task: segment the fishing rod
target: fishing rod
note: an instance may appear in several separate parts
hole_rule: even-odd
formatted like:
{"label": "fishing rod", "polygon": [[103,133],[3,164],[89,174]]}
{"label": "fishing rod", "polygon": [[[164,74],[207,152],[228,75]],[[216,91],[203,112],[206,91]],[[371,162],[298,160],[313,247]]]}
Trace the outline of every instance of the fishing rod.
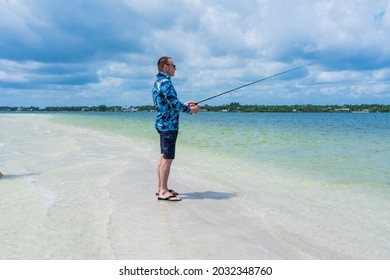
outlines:
{"label": "fishing rod", "polygon": [[270,76],[260,79],[244,85],[234,88],[224,92],[218,94],[207,98],[197,102],[194,102],[195,105],[202,103],[209,100],[226,94],[248,86],[255,84],[268,79],[294,71],[310,65],[312,64],[307,64],[309,65],[304,65],[287,70]]}

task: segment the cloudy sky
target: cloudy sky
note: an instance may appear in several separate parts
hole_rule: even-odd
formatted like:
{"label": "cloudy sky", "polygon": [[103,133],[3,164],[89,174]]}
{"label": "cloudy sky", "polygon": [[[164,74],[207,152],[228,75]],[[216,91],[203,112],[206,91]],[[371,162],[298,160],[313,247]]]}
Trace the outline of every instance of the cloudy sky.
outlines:
{"label": "cloudy sky", "polygon": [[311,65],[206,102],[213,105],[229,103],[278,105],[291,104],[350,104],[373,103],[390,104],[390,2],[386,0],[239,0],[143,0],[0,0],[0,106],[14,106],[123,105],[152,105],[151,91],[156,73],[156,62],[161,55],[171,55],[178,68],[173,81],[181,101],[200,100],[250,82],[302,65]]}

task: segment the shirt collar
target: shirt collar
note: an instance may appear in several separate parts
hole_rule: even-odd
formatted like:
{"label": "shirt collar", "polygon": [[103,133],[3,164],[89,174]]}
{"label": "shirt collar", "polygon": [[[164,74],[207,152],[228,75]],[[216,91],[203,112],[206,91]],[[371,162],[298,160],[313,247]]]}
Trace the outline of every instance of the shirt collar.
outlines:
{"label": "shirt collar", "polygon": [[162,77],[170,79],[169,75],[163,72],[159,72],[156,76],[159,78],[164,78]]}

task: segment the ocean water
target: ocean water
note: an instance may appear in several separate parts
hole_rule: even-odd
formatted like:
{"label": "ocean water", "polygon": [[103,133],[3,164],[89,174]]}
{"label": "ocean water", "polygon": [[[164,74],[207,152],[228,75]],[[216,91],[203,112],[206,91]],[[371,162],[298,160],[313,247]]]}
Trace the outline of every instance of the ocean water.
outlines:
{"label": "ocean water", "polygon": [[[365,259],[390,259],[390,114],[382,113],[357,114],[349,113],[216,113],[206,112],[195,115],[182,114],[177,149],[177,156],[173,165],[172,178],[177,174],[185,174],[202,179],[200,187],[211,195],[223,192],[238,195],[247,211],[260,219],[256,223],[261,223],[283,242],[293,245],[315,246],[324,251],[323,258],[335,257]],[[115,135],[137,138],[152,152],[158,156],[158,138],[154,128],[154,112],[138,112],[134,113],[109,113],[61,114],[54,117],[54,121],[100,130]]]}
{"label": "ocean water", "polygon": [[[390,188],[390,120],[390,114],[382,113],[361,114],[339,113],[201,113],[197,115],[181,115],[181,124],[178,145],[182,152],[190,149],[205,153],[215,158],[226,159],[238,159],[249,162],[256,162],[284,169],[292,172],[301,173],[311,178],[335,183],[356,184],[365,184],[370,188]],[[57,115],[54,119],[59,122],[76,124],[82,126],[150,141],[150,145],[156,145],[157,137],[154,127],[154,112],[139,112],[137,113],[109,113],[63,114]]]}

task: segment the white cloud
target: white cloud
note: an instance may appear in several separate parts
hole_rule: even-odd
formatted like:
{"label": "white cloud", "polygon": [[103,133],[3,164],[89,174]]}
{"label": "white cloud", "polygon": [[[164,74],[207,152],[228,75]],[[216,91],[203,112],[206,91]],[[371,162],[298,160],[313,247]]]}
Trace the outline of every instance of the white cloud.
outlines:
{"label": "white cloud", "polygon": [[373,79],[375,80],[390,81],[390,68],[384,68],[386,69],[382,69],[375,71],[373,71]]}
{"label": "white cloud", "polygon": [[332,72],[324,71],[318,74],[318,82],[333,83],[341,83],[353,81],[361,80],[365,77],[364,73],[349,71],[334,71]]}

